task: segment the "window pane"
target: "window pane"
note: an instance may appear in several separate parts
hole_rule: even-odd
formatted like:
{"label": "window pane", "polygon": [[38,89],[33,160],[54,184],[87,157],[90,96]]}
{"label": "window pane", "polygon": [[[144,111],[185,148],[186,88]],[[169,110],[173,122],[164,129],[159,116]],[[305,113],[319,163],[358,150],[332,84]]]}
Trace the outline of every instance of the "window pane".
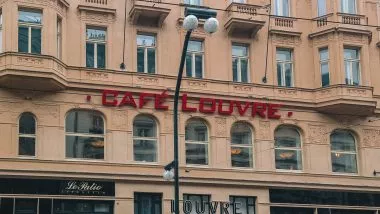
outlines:
{"label": "window pane", "polygon": [[241,82],[247,83],[248,81],[248,59],[242,59],[240,60],[241,66]]}
{"label": "window pane", "polygon": [[233,56],[244,57],[248,56],[248,48],[245,46],[239,46],[233,45],[232,48],[232,54]]}
{"label": "window pane", "polygon": [[347,59],[358,59],[359,57],[359,53],[358,49],[352,48],[345,48],[344,51],[344,58]]}
{"label": "window pane", "polygon": [[157,160],[157,141],[155,140],[134,140],[133,148],[134,154],[134,160],[137,161],[152,162],[156,162]]}
{"label": "window pane", "polygon": [[16,198],[15,205],[15,214],[37,214],[37,199],[20,199]]}
{"label": "window pane", "polygon": [[[2,27],[0,23],[0,54],[2,51],[2,45],[3,47],[2,43],[3,45],[2,32]],[[0,16],[1,18],[1,14]]]}
{"label": "window pane", "polygon": [[301,146],[300,136],[298,132],[295,128],[283,127],[281,127],[277,129],[275,133],[275,147],[278,148],[300,148]]}
{"label": "window pane", "polygon": [[332,152],[331,156],[332,164],[332,168],[333,172],[356,173],[357,173],[357,165],[356,154],[348,154],[338,153]]}
{"label": "window pane", "polygon": [[188,47],[188,51],[199,52],[203,51],[202,43],[204,42],[198,41],[190,40],[192,41],[189,41]]}
{"label": "window pane", "polygon": [[94,63],[94,44],[92,43],[86,43],[86,67],[93,68],[95,66]]}
{"label": "window pane", "polygon": [[347,13],[354,14],[356,13],[356,3],[355,1],[357,0],[341,0],[341,9],[343,13]]}
{"label": "window pane", "polygon": [[19,137],[19,155],[31,156],[35,156],[35,138],[29,137]]}
{"label": "window pane", "polygon": [[352,65],[352,71],[353,81],[353,85],[359,85],[360,83],[360,63],[358,62],[353,62]]}
{"label": "window pane", "polygon": [[97,44],[97,68],[105,68],[106,62],[106,48],[105,44]]}
{"label": "window pane", "polygon": [[104,138],[96,137],[70,136],[66,135],[66,157],[71,158],[75,158],[96,159],[104,159]]}
{"label": "window pane", "polygon": [[[183,197],[185,201],[190,201],[192,206],[191,208],[191,212],[188,213],[190,214],[195,214],[202,213],[206,214],[210,213],[208,203],[209,205],[210,200],[208,195],[184,195],[184,197]],[[198,207],[198,211],[197,213],[197,209]]]}
{"label": "window pane", "polygon": [[1,199],[0,208],[0,213],[3,214],[14,214],[13,212],[14,202],[14,198],[1,198],[0,201]]}
{"label": "window pane", "polygon": [[87,28],[86,30],[86,34],[87,40],[91,40],[106,41],[106,31],[105,29],[101,29]]}
{"label": "window pane", "polygon": [[198,120],[193,120],[187,123],[189,124],[186,125],[185,136],[185,140],[188,141],[200,141],[207,142],[208,140],[208,131],[207,127],[202,121]]}
{"label": "window pane", "polygon": [[53,214],[51,213],[52,209],[52,199],[39,199],[39,214]]}
{"label": "window pane", "polygon": [[19,27],[18,34],[18,50],[19,52],[23,52],[27,53],[28,51],[28,37],[29,39],[28,32],[28,28],[26,27]]}
{"label": "window pane", "polygon": [[133,136],[136,137],[157,137],[157,129],[155,120],[149,117],[145,116],[139,116],[135,118],[133,125]]}
{"label": "window pane", "polygon": [[143,193],[135,193],[135,202],[134,200],[135,208],[135,214],[161,214],[161,210],[162,198],[161,194]]}
{"label": "window pane", "polygon": [[322,63],[321,66],[322,84],[323,88],[324,86],[328,86],[330,82],[329,77],[329,65],[326,61],[326,63]]}
{"label": "window pane", "polygon": [[37,24],[41,24],[42,22],[42,14],[41,12],[33,11],[26,11],[20,10],[19,12],[19,16],[18,21],[20,22],[24,22]]}
{"label": "window pane", "polygon": [[144,52],[145,52],[144,48],[138,48],[137,51],[137,70],[138,72],[142,72],[142,74],[145,70],[145,56]]}
{"label": "window pane", "polygon": [[323,48],[322,50],[321,48],[319,52],[320,56],[320,61],[328,60],[329,59],[329,55],[328,50],[327,48]]}
{"label": "window pane", "polygon": [[318,0],[318,16],[322,16],[326,15],[326,0]]}
{"label": "window pane", "polygon": [[351,67],[352,63],[350,62],[345,62],[345,73],[346,75],[345,80],[346,84],[352,84],[352,80]]}
{"label": "window pane", "polygon": [[155,49],[151,48],[149,48],[148,50],[147,48],[148,58],[148,73],[154,74],[155,73],[156,63],[156,56]]}
{"label": "window pane", "polygon": [[301,151],[291,150],[280,149],[276,149],[275,151],[276,165],[276,169],[295,170],[302,170],[302,155]]}
{"label": "window pane", "polygon": [[188,77],[192,77],[192,56],[191,54],[187,54],[186,57],[186,76]]}
{"label": "window pane", "polygon": [[155,36],[145,35],[137,35],[137,45],[140,46],[151,46],[149,47],[155,46],[156,42],[156,40]]}
{"label": "window pane", "polygon": [[352,152],[356,152],[355,138],[349,132],[345,131],[341,130],[343,131],[334,131],[330,138],[331,144],[331,150],[333,151]]}
{"label": "window pane", "polygon": [[325,209],[319,208],[318,210],[318,214],[376,214],[376,211],[372,210],[373,211],[363,210],[357,210],[339,209],[335,209],[323,208]]}
{"label": "window pane", "polygon": [[41,29],[39,28],[31,28],[31,53],[41,54]]}
{"label": "window pane", "polygon": [[232,166],[235,167],[252,167],[252,148],[250,147],[231,147],[231,154]]}
{"label": "window pane", "polygon": [[192,164],[207,165],[208,163],[208,145],[206,144],[202,144],[186,143],[186,164]]}
{"label": "window pane", "polygon": [[195,77],[198,78],[202,78],[203,76],[203,56],[201,55],[196,55],[195,58]]}
{"label": "window pane", "polygon": [[292,60],[291,51],[289,49],[285,49],[279,48],[277,50],[277,57],[276,55],[277,60],[286,61],[290,61]]}
{"label": "window pane", "polygon": [[286,207],[271,207],[270,209],[270,213],[273,214],[314,214],[314,209],[312,208],[304,208]]}
{"label": "window pane", "polygon": [[19,127],[19,134],[35,134],[36,130],[36,124],[35,119],[33,115],[29,113],[23,113],[21,117],[20,116]]}
{"label": "window pane", "polygon": [[94,134],[104,134],[104,124],[103,119],[100,113],[96,111],[87,111],[83,110],[81,111],[72,111],[67,115],[66,120],[66,132],[73,133]]}
{"label": "window pane", "polygon": [[284,84],[282,80],[283,70],[282,72],[283,67],[281,63],[277,63],[277,75],[278,85],[280,86],[284,86]]}
{"label": "window pane", "polygon": [[292,87],[293,85],[292,69],[292,64],[287,63],[286,65],[285,63],[285,83],[286,87]]}
{"label": "window pane", "polygon": [[251,145],[252,143],[252,135],[250,127],[247,124],[243,123],[237,123],[235,124],[234,124],[231,130],[231,144],[247,145]]}
{"label": "window pane", "polygon": [[[231,214],[253,214],[255,213],[254,210],[255,205],[254,204],[255,199],[252,197],[242,197],[230,196],[230,205],[231,205],[229,210]],[[236,212],[234,212],[234,207],[235,209]]]}
{"label": "window pane", "polygon": [[238,66],[237,68],[238,64],[238,60],[239,59],[235,58],[232,60],[233,74],[233,81],[236,82],[238,81]]}

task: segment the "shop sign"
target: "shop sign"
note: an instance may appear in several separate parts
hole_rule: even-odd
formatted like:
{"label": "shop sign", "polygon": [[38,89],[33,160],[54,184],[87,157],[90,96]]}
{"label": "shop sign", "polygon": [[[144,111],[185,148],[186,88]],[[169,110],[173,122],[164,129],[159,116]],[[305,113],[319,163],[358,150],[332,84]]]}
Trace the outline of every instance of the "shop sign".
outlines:
{"label": "shop sign", "polygon": [[[235,112],[239,113],[239,115],[244,116],[258,117],[272,119],[279,119],[282,117],[279,113],[281,106],[280,104],[274,104],[270,103],[242,101],[207,98],[202,97],[198,99],[196,103],[190,104],[188,100],[188,94],[184,93],[181,98],[181,110],[184,112],[198,112],[206,114],[213,114],[215,113],[226,116],[231,115]],[[102,94],[102,105],[116,107],[128,106],[134,108],[144,108],[149,102],[153,102],[155,110],[161,110],[165,111],[169,109],[167,102],[169,95],[164,91],[163,93],[159,94],[140,92],[133,96],[132,92],[123,92],[112,90],[104,90]],[[288,111],[287,116],[291,117],[293,113]]]}
{"label": "shop sign", "polygon": [[61,181],[60,189],[60,193],[66,195],[78,195],[97,196],[112,195],[112,191],[113,189],[111,184],[110,186],[110,183],[103,182],[89,181],[84,181],[69,180],[65,181]]}
{"label": "shop sign", "polygon": [[[184,200],[183,203],[182,209],[184,214],[191,214],[195,213],[200,214],[217,214],[215,213],[222,214],[242,214],[244,211],[243,204],[238,202],[233,203],[227,202],[220,202],[216,201],[206,202],[201,203],[197,201]],[[171,202],[171,213],[175,213],[175,204],[173,199]]]}

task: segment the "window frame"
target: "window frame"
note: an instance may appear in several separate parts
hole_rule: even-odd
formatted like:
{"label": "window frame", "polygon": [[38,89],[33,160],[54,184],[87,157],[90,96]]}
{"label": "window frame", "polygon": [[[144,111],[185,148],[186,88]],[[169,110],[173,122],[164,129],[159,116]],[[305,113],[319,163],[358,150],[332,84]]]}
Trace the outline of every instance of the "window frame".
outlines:
{"label": "window frame", "polygon": [[62,29],[63,29],[62,24],[63,24],[62,22],[62,18],[59,16],[57,16],[57,42],[56,40],[57,44],[57,58],[61,60],[62,60],[62,38],[63,34]]}
{"label": "window frame", "polygon": [[339,1],[340,5],[340,11],[341,13],[350,14],[358,14],[358,5],[357,0],[351,0],[354,1],[354,9],[353,13],[351,13],[348,11],[344,11],[343,2],[344,1],[346,0],[341,0]]}
{"label": "window frame", "polygon": [[[137,61],[136,65],[137,67],[136,69],[137,73],[153,74],[157,74],[157,35],[152,33],[148,33],[140,32],[136,34],[136,46],[137,46],[136,50],[137,52],[139,48],[143,48],[144,50],[144,71],[142,72],[141,73],[138,69],[138,57],[136,53],[136,57]],[[153,49],[155,52],[155,62],[154,73],[149,73],[148,70],[148,64],[149,66],[148,59],[148,51],[149,49]],[[137,40],[140,35],[143,36],[147,36],[154,37],[154,46],[142,45],[138,45]]]}
{"label": "window frame", "polygon": [[[17,139],[18,139],[17,149],[18,149],[17,153],[19,157],[26,158],[35,158],[38,156],[37,151],[38,153],[37,146],[38,141],[37,143],[38,138],[37,137],[38,125],[36,115],[30,112],[24,112],[22,113],[21,113],[18,119],[18,135]],[[35,126],[35,133],[33,134],[20,134],[20,129],[19,131],[20,126],[20,122],[23,115],[26,115],[24,114],[29,114],[33,117]],[[20,138],[31,138],[35,140],[34,143],[35,145],[34,152],[35,150],[34,155],[20,155]]]}
{"label": "window frame", "polygon": [[[317,17],[321,17],[327,15],[327,1],[325,0],[317,0]],[[324,5],[323,3],[323,9],[320,7],[322,3],[319,2],[323,1]],[[324,13],[321,13],[322,12]]]}
{"label": "window frame", "polygon": [[[280,125],[275,129],[274,136],[274,158],[275,170],[278,171],[285,171],[298,172],[302,172],[304,169],[304,160],[303,143],[302,136],[300,131],[298,127],[293,126],[289,125]],[[301,153],[301,160],[300,158],[301,164],[301,169],[277,169],[276,164],[277,160],[276,159],[276,152],[277,150],[281,150],[300,151]],[[293,129],[298,133],[300,141],[300,146],[298,147],[277,147],[276,142],[276,133],[280,128],[284,128]]]}
{"label": "window frame", "polygon": [[[350,130],[342,129],[334,129],[336,130],[332,131],[329,137],[330,137],[330,145],[329,150],[330,148],[330,155],[329,153],[331,164],[330,163],[331,168],[331,172],[334,174],[341,174],[348,175],[346,174],[353,175],[358,175],[360,170],[359,167],[359,162],[358,155],[359,157],[358,149],[358,145],[357,138],[354,133]],[[332,145],[331,136],[336,132],[340,132],[338,131],[342,131],[346,132],[351,135],[354,140],[355,148],[355,152],[337,151],[332,149]],[[355,155],[356,165],[356,172],[334,172],[333,169],[333,162],[332,157],[333,153],[336,154],[344,154]]]}
{"label": "window frame", "polygon": [[[37,12],[41,14],[41,23],[36,23],[20,22],[19,20],[17,21],[18,25],[18,30],[17,34],[19,38],[20,34],[19,36],[19,28],[22,27],[27,28],[28,30],[28,51],[26,52],[22,52],[20,53],[37,54],[42,54],[43,41],[42,36],[43,38],[43,27],[44,21],[43,14],[44,14],[42,9],[38,9],[28,8],[19,7],[18,10],[17,16],[19,19],[20,13],[21,11],[28,12]],[[41,39],[40,48],[40,53],[32,53],[32,29],[39,29],[41,33],[41,36],[40,41]],[[18,52],[20,52],[19,49]],[[19,43],[18,46],[19,48]]]}
{"label": "window frame", "polygon": [[[274,7],[274,14],[275,16],[286,17],[291,17],[291,1],[289,0],[275,0]],[[284,7],[284,1],[288,1],[287,15],[285,14],[281,14],[281,16],[278,12],[282,11],[281,12],[281,13],[285,12]]]}
{"label": "window frame", "polygon": [[[319,67],[321,78],[321,87],[327,87],[331,85],[331,81],[330,66],[330,55],[329,48],[327,47],[322,47],[318,49],[319,59]],[[329,81],[327,85],[323,85],[323,76],[322,65],[326,65],[326,63],[328,67],[328,71]],[[322,51],[326,51],[328,56],[327,59],[322,59],[321,57],[321,53]]]}
{"label": "window frame", "polygon": [[[159,156],[160,158],[159,135],[159,124],[157,120],[154,116],[146,114],[140,114],[135,116],[132,122],[132,149],[133,161],[137,163],[146,164],[151,164],[158,163],[160,159]],[[151,141],[155,141],[156,145],[156,160],[152,162],[144,161],[139,161],[135,160],[134,141],[136,140]],[[156,130],[156,137],[143,137],[135,136],[134,133],[134,124],[137,117],[147,117],[154,121]]]}
{"label": "window frame", "polygon": [[[108,28],[104,26],[100,26],[86,25],[85,34],[86,40],[85,38],[86,44],[85,48],[86,62],[86,67],[89,68],[102,69],[106,69],[108,64],[107,62],[108,56],[107,58],[108,53],[107,49],[108,45],[107,46],[108,36]],[[88,29],[99,30],[104,30],[105,32],[105,38],[104,40],[92,39],[88,39],[87,36],[87,31]],[[97,48],[98,50],[98,44],[103,44],[105,47],[105,55],[104,53],[105,63],[104,68],[99,68],[98,63],[98,53]],[[87,67],[87,44],[93,44],[94,46],[94,57],[93,55],[94,62],[94,66],[92,67]]]}
{"label": "window frame", "polygon": [[[281,84],[278,84],[278,86],[283,87],[291,88],[294,87],[295,83],[294,70],[294,49],[292,48],[276,47],[276,74],[278,75],[277,67],[280,63],[281,65]],[[278,51],[280,50],[285,51],[283,50],[289,51],[291,60],[281,60],[277,59],[277,51]],[[291,82],[290,86],[286,86],[286,65],[289,64],[291,65]],[[277,75],[277,83],[278,83],[278,79],[279,77]]]}
{"label": "window frame", "polygon": [[[185,161],[186,165],[191,166],[202,166],[206,167],[210,165],[210,130],[208,125],[206,121],[202,119],[198,118],[194,118],[196,119],[190,119],[186,122],[185,129]],[[187,163],[186,159],[187,159],[186,145],[188,144],[197,145],[207,145],[207,154],[206,152],[207,158],[207,163],[205,164],[195,164]],[[186,129],[189,123],[193,121],[198,121],[202,123],[206,126],[207,130],[207,141],[198,141],[186,140]]]}
{"label": "window frame", "polygon": [[[81,112],[79,111],[90,112],[95,110],[87,109],[72,109],[66,112],[64,123],[64,135],[65,141],[64,148],[65,158],[66,160],[81,161],[102,162],[106,161],[107,159],[107,146],[106,123],[105,117],[103,113],[99,111],[96,111],[102,119],[103,121],[103,134],[88,134],[71,132],[67,132],[66,121],[69,114],[76,111]],[[66,144],[67,144],[66,137],[69,136],[88,137],[103,138],[104,145],[103,152],[103,159],[87,158],[83,158],[67,157]]]}
{"label": "window frame", "polygon": [[[254,143],[254,134],[252,126],[249,123],[245,122],[240,121],[233,123],[233,124],[230,131],[230,140],[231,158],[231,166],[232,168],[247,169],[254,169],[255,164]],[[232,147],[247,148],[249,148],[251,152],[251,166],[247,167],[245,167],[233,166],[232,161]],[[239,125],[240,124],[247,126],[247,128],[249,128],[251,136],[251,144],[234,144],[232,143],[232,139],[233,129],[235,125]]]}
{"label": "window frame", "polygon": [[[355,86],[360,86],[361,84],[362,79],[361,72],[361,49],[360,47],[356,47],[346,46],[343,48],[344,66],[343,64],[345,75],[345,81],[344,81],[346,85]],[[354,63],[358,63],[359,65],[358,71],[359,77],[358,75],[359,80],[358,81],[358,85],[354,84],[353,71],[353,65]],[[355,59],[346,59],[345,57],[345,53],[346,49],[349,50],[354,50],[357,52],[357,56],[359,56]],[[347,76],[348,73],[351,78],[349,79],[349,83],[346,83],[346,79],[348,79]],[[346,70],[346,63],[349,63],[349,71]]]}
{"label": "window frame", "polygon": [[[232,81],[239,83],[249,83],[251,82],[250,77],[251,76],[250,73],[251,73],[250,68],[250,46],[247,44],[232,43],[232,60],[233,61],[236,59],[238,60],[237,69],[237,81]],[[247,61],[247,82],[243,82],[242,79],[242,78],[241,59],[246,59]],[[247,52],[247,55],[245,56],[237,56],[233,55],[233,51],[234,47],[242,47],[246,48]],[[232,63],[232,72],[234,76],[233,66],[233,62]]]}
{"label": "window frame", "polygon": [[[190,42],[193,41],[198,42],[202,43],[201,44],[202,51],[192,51],[188,49],[187,48],[186,55],[191,55],[191,61],[192,67],[191,72],[191,76],[187,76],[187,74],[186,59],[185,61],[184,70],[185,68],[185,73],[186,77],[191,78],[205,79],[205,44],[204,40],[196,39],[190,39],[189,43]],[[196,77],[196,70],[195,66],[196,62],[195,57],[198,56],[202,56],[202,76],[200,77]]]}
{"label": "window frame", "polygon": [[[156,214],[163,214],[163,194],[161,193],[157,193],[139,192],[134,192],[134,206],[136,206],[136,202],[138,205],[137,210],[138,208],[138,212],[137,214],[139,214],[141,210],[139,210],[142,205],[140,199],[139,201],[137,196],[149,196],[150,200],[151,203],[152,201],[152,204],[158,204],[153,202],[157,202],[158,201],[154,200],[154,197],[159,197],[160,199],[160,204],[159,202],[160,209],[160,213],[153,213]],[[135,214],[135,211],[136,207],[134,207],[134,211],[133,213]]]}
{"label": "window frame", "polygon": [[[235,203],[237,197],[238,198],[242,198],[246,199],[247,209],[247,214],[256,214],[256,205],[257,197],[253,196],[241,196],[233,195],[229,195],[229,201],[231,205],[232,203],[232,206],[229,206],[233,209],[234,208],[233,204]],[[254,213],[249,213],[249,207],[253,207]],[[249,200],[250,198],[253,199],[253,204],[249,204]],[[232,213],[234,213],[233,210]],[[232,198],[232,202],[231,200]]]}
{"label": "window frame", "polygon": [[[212,202],[211,199],[211,195],[209,194],[195,194],[187,193],[183,193],[183,202],[188,201],[192,201],[188,199],[190,198],[188,197],[200,197],[201,204],[205,204],[204,203],[203,197],[207,197],[207,201],[208,203]],[[192,208],[193,207],[197,206],[194,204],[196,203],[192,204]],[[209,212],[210,213],[211,213],[210,210],[212,209],[208,208]],[[206,205],[205,207],[207,207]]]}

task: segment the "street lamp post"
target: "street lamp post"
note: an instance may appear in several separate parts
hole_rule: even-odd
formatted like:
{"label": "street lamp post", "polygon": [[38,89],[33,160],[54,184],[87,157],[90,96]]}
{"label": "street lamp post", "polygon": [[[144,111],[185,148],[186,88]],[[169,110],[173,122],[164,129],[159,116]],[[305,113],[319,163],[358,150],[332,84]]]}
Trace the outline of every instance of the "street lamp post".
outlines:
{"label": "street lamp post", "polygon": [[215,18],[217,13],[213,10],[206,9],[190,8],[185,8],[185,14],[186,16],[183,22],[183,26],[185,30],[187,30],[184,42],[181,58],[177,80],[174,98],[173,118],[174,140],[174,161],[169,164],[165,166],[164,179],[167,180],[171,180],[174,178],[175,195],[174,204],[175,214],[179,214],[179,159],[178,155],[179,151],[178,134],[178,110],[179,96],[181,84],[183,73],[187,50],[188,45],[192,31],[198,27],[198,18],[203,19],[207,19],[204,25],[204,30],[208,33],[213,33],[217,31],[219,24],[218,20]]}

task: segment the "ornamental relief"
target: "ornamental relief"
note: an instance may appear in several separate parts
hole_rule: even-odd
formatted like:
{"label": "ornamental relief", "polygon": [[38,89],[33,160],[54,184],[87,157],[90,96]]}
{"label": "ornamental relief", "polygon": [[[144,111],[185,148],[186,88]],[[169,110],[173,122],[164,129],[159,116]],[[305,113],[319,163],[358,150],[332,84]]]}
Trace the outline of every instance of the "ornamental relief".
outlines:
{"label": "ornamental relief", "polygon": [[78,13],[79,17],[82,21],[85,21],[94,23],[104,23],[109,24],[107,23],[112,23],[116,20],[115,17],[115,16],[104,13],[96,13],[87,11],[83,11]]}
{"label": "ornamental relief", "polygon": [[370,129],[364,129],[363,132],[363,147],[375,147],[380,148],[380,130]]}
{"label": "ornamental relief", "polygon": [[304,142],[312,144],[324,145],[329,144],[329,137],[330,135],[329,130],[326,125],[315,125],[309,124],[308,127],[308,134],[309,132],[308,139]]}
{"label": "ornamental relief", "polygon": [[341,41],[345,41],[355,43],[365,43],[366,39],[364,39],[363,35],[359,34],[345,33],[341,33],[339,34],[339,38]]}
{"label": "ornamental relief", "polygon": [[259,140],[268,140],[272,139],[272,136],[270,128],[270,122],[268,121],[264,121],[260,120],[259,122],[258,137]]}
{"label": "ornamental relief", "polygon": [[[59,12],[61,15],[66,16],[66,8],[60,0],[15,0],[15,2],[18,2],[22,4],[28,3],[26,4],[36,5],[47,6],[52,8]],[[1,4],[5,2],[7,0],[1,0],[0,3]]]}
{"label": "ornamental relief", "polygon": [[216,127],[215,125],[216,129],[216,136],[219,137],[225,137],[227,132],[227,122],[226,118],[222,117],[216,117],[215,121]]}
{"label": "ornamental relief", "polygon": [[272,34],[272,39],[273,43],[279,44],[282,45],[290,45],[288,46],[296,45],[300,45],[301,43],[301,38],[297,36],[284,35],[276,34]]}
{"label": "ornamental relief", "polygon": [[112,112],[112,123],[113,129],[124,130],[128,129],[127,128],[127,111],[125,110],[115,110],[113,111]]}

